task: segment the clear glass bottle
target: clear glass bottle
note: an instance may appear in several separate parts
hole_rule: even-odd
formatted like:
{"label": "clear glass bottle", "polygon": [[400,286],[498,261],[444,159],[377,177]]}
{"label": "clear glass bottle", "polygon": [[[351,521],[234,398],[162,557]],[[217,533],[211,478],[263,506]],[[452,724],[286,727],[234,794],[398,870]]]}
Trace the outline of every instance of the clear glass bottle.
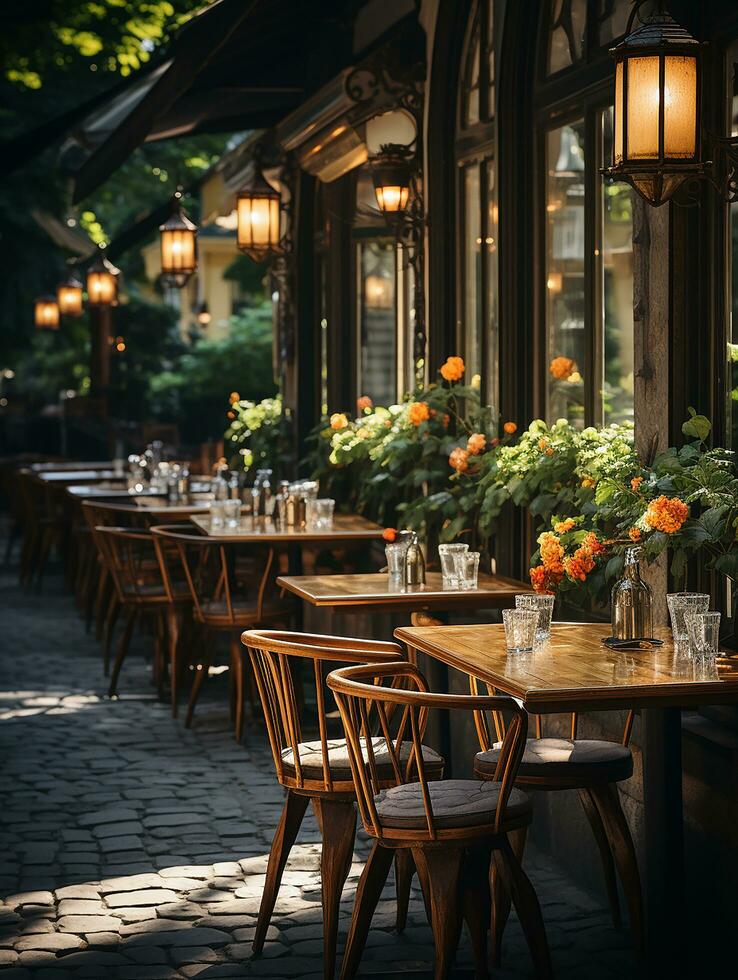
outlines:
{"label": "clear glass bottle", "polygon": [[640,578],[639,562],[642,554],[641,549],[633,547],[626,550],[623,574],[619,581],[613,586],[611,597],[612,635],[617,639],[647,638],[652,636],[652,599],[651,588]]}

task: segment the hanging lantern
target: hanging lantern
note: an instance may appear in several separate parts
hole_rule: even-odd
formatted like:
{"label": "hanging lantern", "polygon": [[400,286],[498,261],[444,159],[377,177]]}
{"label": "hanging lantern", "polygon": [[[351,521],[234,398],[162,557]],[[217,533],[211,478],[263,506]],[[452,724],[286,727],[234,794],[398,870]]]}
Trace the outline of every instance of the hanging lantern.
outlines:
{"label": "hanging lantern", "polygon": [[181,206],[177,205],[175,211],[165,223],[160,226],[161,264],[162,276],[166,278],[167,284],[176,288],[182,288],[197,268],[196,247],[197,227],[187,216]]}
{"label": "hanging lantern", "polygon": [[389,145],[381,148],[378,154],[371,160],[372,179],[379,209],[386,214],[399,214],[405,211],[408,205],[412,175],[411,159],[407,148],[398,146]]}
{"label": "hanging lantern", "polygon": [[34,306],[34,321],[36,329],[58,330],[60,321],[60,310],[55,296],[51,295],[46,295],[36,299]]}
{"label": "hanging lantern", "polygon": [[74,275],[70,275],[66,280],[58,285],[57,290],[57,301],[61,315],[73,317],[78,317],[82,315],[83,307],[83,285]]}
{"label": "hanging lantern", "polygon": [[102,254],[88,269],[86,286],[87,286],[88,301],[90,306],[103,306],[116,305],[118,296],[118,278],[120,271]]}
{"label": "hanging lantern", "polygon": [[281,233],[281,195],[266,180],[261,172],[257,171],[250,184],[240,191],[237,198],[237,246],[239,250],[249,255],[254,261],[261,262],[284,251]]}
{"label": "hanging lantern", "polygon": [[658,206],[667,201],[686,179],[703,174],[700,133],[701,45],[665,12],[653,14],[610,52],[615,60],[615,79],[613,165],[602,172],[606,177],[627,182],[652,205]]}
{"label": "hanging lantern", "polygon": [[196,305],[193,311],[198,325],[204,329],[208,327],[212,318],[207,302],[203,300],[203,301]]}

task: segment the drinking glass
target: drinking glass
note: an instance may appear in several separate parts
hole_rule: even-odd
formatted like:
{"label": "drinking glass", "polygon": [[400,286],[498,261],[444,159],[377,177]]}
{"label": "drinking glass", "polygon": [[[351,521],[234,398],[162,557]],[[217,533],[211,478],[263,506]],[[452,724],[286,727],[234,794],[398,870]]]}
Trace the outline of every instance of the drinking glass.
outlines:
{"label": "drinking glass", "polygon": [[332,498],[320,498],[315,501],[317,508],[317,513],[318,525],[323,528],[332,528],[333,524],[333,518],[335,502]]}
{"label": "drinking glass", "polygon": [[409,546],[409,541],[398,541],[386,544],[385,549],[388,573],[391,579],[396,579],[401,576],[404,581],[404,568],[406,552]]}
{"label": "drinking glass", "polygon": [[538,622],[536,630],[536,646],[540,647],[549,639],[551,631],[551,624],[555,597],[551,595],[530,593],[515,595],[516,609],[526,609],[536,611],[538,615]]}
{"label": "drinking glass", "polygon": [[462,551],[454,554],[454,560],[457,584],[458,589],[464,591],[469,591],[477,589],[478,585],[478,575],[480,556],[480,552]]}
{"label": "drinking glass", "polygon": [[688,612],[685,617],[690,645],[690,650],[693,656],[705,660],[714,660],[719,650],[719,635],[721,616],[721,612]]}
{"label": "drinking glass", "polygon": [[223,506],[224,516],[226,526],[230,528],[236,528],[240,526],[241,507],[241,503],[239,499],[229,499],[222,502]]}
{"label": "drinking glass", "polygon": [[502,614],[505,632],[507,652],[516,654],[532,652],[534,648],[536,629],[539,619],[539,614],[537,610],[517,609],[505,609]]}
{"label": "drinking glass", "polygon": [[706,594],[686,592],[667,594],[667,603],[670,616],[675,652],[677,656],[688,655],[689,641],[686,619],[687,614],[707,612],[709,608],[710,596]]}
{"label": "drinking glass", "polygon": [[215,499],[211,500],[209,505],[210,515],[210,528],[221,528],[224,526],[225,516],[225,506],[226,501]]}
{"label": "drinking glass", "polygon": [[441,566],[443,589],[454,589],[458,588],[458,579],[455,562],[455,556],[468,551],[468,544],[460,543],[451,543],[438,545],[438,550]]}

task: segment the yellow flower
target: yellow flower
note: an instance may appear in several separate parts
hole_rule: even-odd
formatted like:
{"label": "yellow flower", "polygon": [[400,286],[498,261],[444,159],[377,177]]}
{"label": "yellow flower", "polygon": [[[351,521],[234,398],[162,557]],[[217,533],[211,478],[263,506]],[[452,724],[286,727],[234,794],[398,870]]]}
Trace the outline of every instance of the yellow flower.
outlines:
{"label": "yellow flower", "polygon": [[576,523],[572,518],[568,518],[563,521],[558,522],[553,525],[555,532],[560,535],[566,533],[575,527]]}
{"label": "yellow flower", "polygon": [[586,476],[581,479],[581,486],[585,488],[591,488],[596,485],[596,481],[590,477]]}
{"label": "yellow flower", "polygon": [[340,431],[348,426],[348,419],[346,415],[342,413],[334,413],[330,418],[330,427],[335,431]]}
{"label": "yellow flower", "polygon": [[450,356],[439,370],[444,380],[451,382],[460,380],[463,376],[465,369],[465,365],[463,359],[457,356]]}

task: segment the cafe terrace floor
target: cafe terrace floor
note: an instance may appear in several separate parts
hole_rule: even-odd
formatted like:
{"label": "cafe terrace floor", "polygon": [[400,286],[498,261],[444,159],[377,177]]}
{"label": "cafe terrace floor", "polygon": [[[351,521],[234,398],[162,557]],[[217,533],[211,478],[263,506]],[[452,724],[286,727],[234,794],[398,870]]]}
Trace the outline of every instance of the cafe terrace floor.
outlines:
{"label": "cafe terrace floor", "polygon": [[[251,945],[271,837],[281,809],[282,793],[275,780],[266,738],[257,724],[248,727],[243,746],[236,746],[229,731],[225,675],[211,679],[190,732],[155,698],[142,652],[151,646],[146,637],[138,638],[122,674],[120,700],[106,700],[98,642],[84,628],[55,568],[48,574],[41,592],[23,593],[18,586],[14,563],[0,571],[0,975],[8,980],[81,978],[135,980],[232,977],[322,978],[319,838],[313,817],[307,821],[287,869],[264,954],[252,958]],[[530,848],[525,860],[542,904],[556,976],[592,980],[637,975],[627,933],[614,931],[603,903],[572,884],[554,861]],[[395,971],[431,977],[432,939],[415,878],[408,926],[401,936],[393,931],[395,900],[391,882],[379,906],[362,964],[362,974],[381,977]],[[533,976],[519,924],[512,916],[505,939],[503,967],[492,975],[503,980]],[[340,953],[368,841],[359,831],[353,868],[343,894]],[[459,976],[471,961],[466,939],[458,954]]]}

